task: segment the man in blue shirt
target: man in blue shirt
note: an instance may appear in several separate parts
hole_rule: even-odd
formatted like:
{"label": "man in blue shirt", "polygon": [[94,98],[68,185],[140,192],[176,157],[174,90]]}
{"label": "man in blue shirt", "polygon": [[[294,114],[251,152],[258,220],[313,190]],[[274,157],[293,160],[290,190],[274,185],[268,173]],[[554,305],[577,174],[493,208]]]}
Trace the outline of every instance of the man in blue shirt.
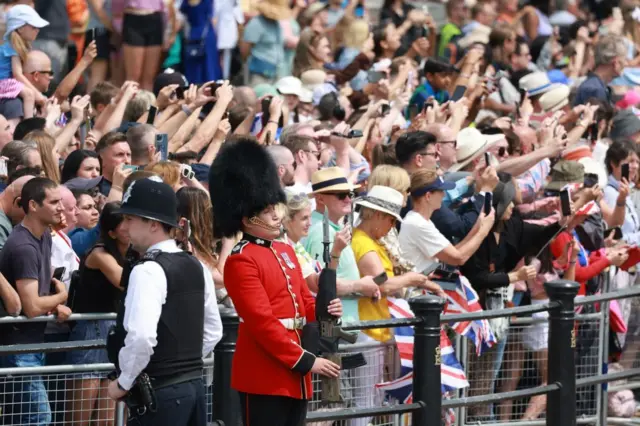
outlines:
{"label": "man in blue shirt", "polygon": [[608,84],[615,78],[621,75],[627,61],[626,59],[627,51],[626,45],[622,37],[613,35],[608,35],[601,38],[595,48],[595,69],[590,73],[585,81],[578,87],[573,105],[579,105],[586,104],[590,99],[594,98],[611,104],[611,92]]}

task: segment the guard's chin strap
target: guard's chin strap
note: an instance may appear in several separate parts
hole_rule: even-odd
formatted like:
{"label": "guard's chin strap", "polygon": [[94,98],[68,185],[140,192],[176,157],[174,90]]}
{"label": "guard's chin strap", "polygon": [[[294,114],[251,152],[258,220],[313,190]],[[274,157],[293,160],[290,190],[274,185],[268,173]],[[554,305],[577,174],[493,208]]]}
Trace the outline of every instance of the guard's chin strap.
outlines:
{"label": "guard's chin strap", "polygon": [[268,224],[258,217],[254,216],[248,219],[251,224],[266,230],[270,232],[280,232],[282,227],[278,226],[273,226],[269,224]]}

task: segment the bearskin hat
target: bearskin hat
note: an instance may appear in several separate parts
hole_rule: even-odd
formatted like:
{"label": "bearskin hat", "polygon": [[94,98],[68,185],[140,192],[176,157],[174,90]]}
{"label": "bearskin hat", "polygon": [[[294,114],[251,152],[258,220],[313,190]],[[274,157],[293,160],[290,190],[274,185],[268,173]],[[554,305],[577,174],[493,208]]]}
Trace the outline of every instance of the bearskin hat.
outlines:
{"label": "bearskin hat", "polygon": [[280,183],[275,163],[264,147],[259,144],[254,138],[245,137],[225,143],[212,164],[209,176],[209,191],[213,207],[214,223],[214,236],[219,237],[232,237],[241,230],[243,218],[251,218],[269,206],[281,203],[286,203],[286,197]]}

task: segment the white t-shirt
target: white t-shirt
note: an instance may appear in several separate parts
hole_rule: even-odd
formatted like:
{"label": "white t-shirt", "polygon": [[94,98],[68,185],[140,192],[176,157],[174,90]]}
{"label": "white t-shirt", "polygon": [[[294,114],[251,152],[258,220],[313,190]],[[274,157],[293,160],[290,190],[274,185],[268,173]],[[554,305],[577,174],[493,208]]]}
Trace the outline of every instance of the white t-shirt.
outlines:
{"label": "white t-shirt", "polygon": [[402,256],[416,266],[416,271],[420,272],[431,266],[435,263],[439,263],[435,256],[451,244],[438,230],[431,220],[427,220],[421,215],[413,211],[409,211],[403,220],[399,236],[400,247]]}
{"label": "white t-shirt", "polygon": [[[293,195],[297,195],[302,193],[309,195],[313,191],[311,181],[306,184],[296,183],[294,185],[286,187],[285,190],[289,193]],[[310,198],[311,205],[311,209],[313,212],[316,208],[316,203],[315,198]]]}

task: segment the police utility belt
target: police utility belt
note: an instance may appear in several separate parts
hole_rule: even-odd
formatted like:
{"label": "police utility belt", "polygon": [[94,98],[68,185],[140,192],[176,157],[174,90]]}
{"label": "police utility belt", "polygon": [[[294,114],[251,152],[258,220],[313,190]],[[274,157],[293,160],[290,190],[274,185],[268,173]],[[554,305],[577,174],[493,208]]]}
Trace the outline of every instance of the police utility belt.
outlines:
{"label": "police utility belt", "polygon": [[[280,323],[288,330],[302,330],[306,323],[306,318],[300,317],[295,318],[289,318],[279,319]],[[241,317],[238,322],[244,322]]]}

